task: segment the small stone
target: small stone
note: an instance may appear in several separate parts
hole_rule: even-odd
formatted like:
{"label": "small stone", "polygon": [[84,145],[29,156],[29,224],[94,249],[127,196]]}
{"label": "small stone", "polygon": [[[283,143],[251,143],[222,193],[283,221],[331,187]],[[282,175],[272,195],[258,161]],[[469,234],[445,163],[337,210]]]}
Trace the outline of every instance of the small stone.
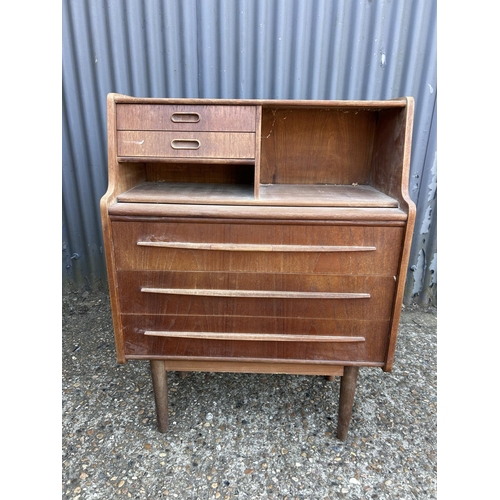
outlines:
{"label": "small stone", "polygon": [[150,450],[151,448],[151,444],[147,443],[144,445],[144,447],[146,450]]}
{"label": "small stone", "polygon": [[360,482],[355,478],[350,478],[349,482],[352,484],[360,484]]}
{"label": "small stone", "polygon": [[392,480],[388,479],[390,480],[385,481],[385,485],[389,486],[390,485],[392,484]]}
{"label": "small stone", "polygon": [[212,485],[211,485],[213,489],[216,489],[218,487],[218,483],[212,483]]}
{"label": "small stone", "polygon": [[211,413],[207,413],[206,418],[206,420],[211,421],[213,418],[213,414]]}
{"label": "small stone", "polygon": [[246,469],[245,471],[245,475],[246,473],[247,475],[252,473],[253,471],[253,469]]}
{"label": "small stone", "polygon": [[120,488],[125,484],[125,481],[123,480],[121,480],[118,485],[119,489]]}

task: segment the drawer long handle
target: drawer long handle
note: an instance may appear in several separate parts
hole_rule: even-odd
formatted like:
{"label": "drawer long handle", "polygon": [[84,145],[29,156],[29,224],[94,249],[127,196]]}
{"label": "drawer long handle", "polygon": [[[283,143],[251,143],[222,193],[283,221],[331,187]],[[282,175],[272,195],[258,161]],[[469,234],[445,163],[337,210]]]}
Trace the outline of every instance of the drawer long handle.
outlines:
{"label": "drawer long handle", "polygon": [[143,287],[140,292],[149,293],[175,295],[204,296],[238,298],[274,298],[297,299],[365,299],[370,298],[370,293],[353,293],[349,292],[345,293],[333,292],[309,292],[258,290],[237,290],[215,289],[190,289],[168,288],[155,288]]}
{"label": "drawer long handle", "polygon": [[182,150],[195,150],[199,149],[201,144],[199,140],[191,139],[175,139],[171,141],[171,146],[173,149]]}
{"label": "drawer long handle", "polygon": [[294,334],[287,335],[285,334],[270,334],[248,333],[231,333],[209,332],[193,332],[171,331],[154,331],[146,330],[143,335],[178,338],[204,339],[211,340],[233,340],[256,341],[300,342],[331,342],[350,343],[365,342],[365,337],[361,336],[338,336]]}
{"label": "drawer long handle", "polygon": [[377,247],[371,246],[341,246],[319,245],[282,245],[260,244],[213,243],[174,242],[154,241],[138,241],[137,245],[142,246],[166,248],[201,250],[232,251],[267,252],[352,252],[375,251]]}

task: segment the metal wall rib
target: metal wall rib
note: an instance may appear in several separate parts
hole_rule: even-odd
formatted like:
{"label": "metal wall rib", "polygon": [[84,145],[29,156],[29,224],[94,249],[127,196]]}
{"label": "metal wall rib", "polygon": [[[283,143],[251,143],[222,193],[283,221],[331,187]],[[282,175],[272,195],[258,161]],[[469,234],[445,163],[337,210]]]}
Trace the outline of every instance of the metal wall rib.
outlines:
{"label": "metal wall rib", "polygon": [[149,0],[63,0],[63,118],[63,281],[91,284],[106,277],[99,213],[99,201],[107,186],[106,117],[106,94],[112,92],[148,97],[186,97],[296,99],[386,99],[408,95],[415,96],[416,110],[413,139],[410,193],[417,205],[417,220],[405,298],[427,304],[436,302],[436,96],[436,0]]}

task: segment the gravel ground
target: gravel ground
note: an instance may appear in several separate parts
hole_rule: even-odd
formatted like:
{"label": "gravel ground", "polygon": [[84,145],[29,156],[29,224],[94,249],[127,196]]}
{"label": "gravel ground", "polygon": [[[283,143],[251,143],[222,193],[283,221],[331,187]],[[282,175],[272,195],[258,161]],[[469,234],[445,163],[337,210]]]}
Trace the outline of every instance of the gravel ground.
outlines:
{"label": "gravel ground", "polygon": [[185,378],[176,372],[169,372],[169,430],[165,435],[157,432],[152,386],[148,362],[133,361],[121,366],[116,363],[109,299],[106,292],[66,291],[63,296],[62,376],[62,498],[75,500],[124,498],[143,499],[177,498],[182,499],[380,499],[437,499],[437,458],[436,315],[434,310],[406,307],[402,316],[394,369],[390,374],[378,369],[360,369],[348,440],[342,443],[336,437],[339,378],[331,383],[322,377],[275,375],[189,373]]}

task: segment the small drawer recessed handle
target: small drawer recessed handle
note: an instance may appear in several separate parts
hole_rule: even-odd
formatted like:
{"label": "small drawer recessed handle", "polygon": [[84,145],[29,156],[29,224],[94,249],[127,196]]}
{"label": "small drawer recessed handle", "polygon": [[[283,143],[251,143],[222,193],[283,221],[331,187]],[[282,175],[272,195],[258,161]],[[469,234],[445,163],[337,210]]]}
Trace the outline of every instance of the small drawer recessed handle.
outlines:
{"label": "small drawer recessed handle", "polygon": [[172,122],[179,123],[196,123],[200,121],[200,116],[198,113],[192,112],[177,112],[172,114],[171,118]]}
{"label": "small drawer recessed handle", "polygon": [[175,139],[171,141],[171,146],[173,149],[182,150],[194,150],[199,149],[200,145],[200,141],[199,140],[189,139]]}

